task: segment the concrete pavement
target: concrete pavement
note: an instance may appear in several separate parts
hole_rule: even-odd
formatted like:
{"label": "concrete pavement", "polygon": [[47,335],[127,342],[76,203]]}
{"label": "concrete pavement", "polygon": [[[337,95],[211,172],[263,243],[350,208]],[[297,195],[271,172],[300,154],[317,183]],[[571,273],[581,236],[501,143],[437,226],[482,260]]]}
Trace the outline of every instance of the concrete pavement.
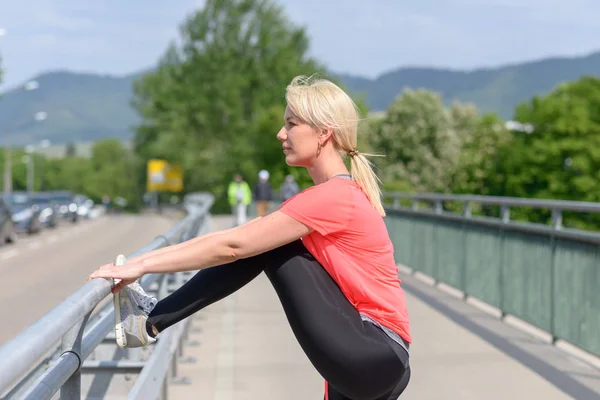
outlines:
{"label": "concrete pavement", "polygon": [[[462,399],[467,400],[494,399],[541,399],[548,400],[600,398],[600,371],[514,327],[509,326],[469,304],[425,284],[412,276],[402,275],[405,285],[415,341],[411,349],[412,380],[402,399]],[[193,398],[209,400],[250,399],[271,400],[280,399],[297,400],[322,399],[323,380],[314,370],[293,337],[278,300],[266,277],[262,275],[235,294],[193,316],[190,343],[183,352],[188,362],[180,364],[179,375],[187,378],[188,384],[170,385],[170,398],[179,399]],[[212,218],[219,224],[228,224],[229,219]]]}
{"label": "concrete pavement", "polygon": [[[184,350],[184,359],[194,358],[195,362],[184,362],[179,367],[177,374],[188,379],[190,384],[169,386],[170,399],[236,400],[273,399],[322,399],[323,381],[313,368],[297,343],[290,329],[278,299],[266,276],[262,273],[259,277],[233,295],[193,315],[188,345]],[[231,217],[212,217],[214,230],[229,228]]]}
{"label": "concrete pavement", "polygon": [[401,274],[404,289],[407,293],[414,340],[411,351],[413,373],[410,385],[403,398],[428,399],[450,398],[455,399],[545,399],[600,399],[600,370],[542,340],[528,331],[505,323],[480,306],[476,307],[447,291],[443,291],[407,274]]}

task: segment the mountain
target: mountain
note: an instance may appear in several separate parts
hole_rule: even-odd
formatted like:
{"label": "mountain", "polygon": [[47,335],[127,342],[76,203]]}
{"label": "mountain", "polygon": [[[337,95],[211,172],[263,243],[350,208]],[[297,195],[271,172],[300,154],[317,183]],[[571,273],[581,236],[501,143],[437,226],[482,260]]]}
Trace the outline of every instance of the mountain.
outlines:
{"label": "mountain", "polygon": [[[140,73],[122,77],[68,72],[63,71],[43,74],[34,78],[39,84],[38,89],[26,91],[23,85],[16,89],[6,92],[0,100],[0,144],[4,144],[7,137],[12,145],[27,145],[46,138],[57,144],[72,142],[88,142],[102,138],[113,137],[128,140],[133,136],[132,128],[140,119],[130,106],[133,81]],[[579,79],[584,75],[600,75],[600,52],[585,56],[570,58],[553,58],[493,68],[464,71],[435,68],[400,68],[373,79],[343,74],[335,74],[354,94],[363,94],[372,111],[384,111],[404,88],[428,88],[442,93],[447,102],[457,99],[475,104],[483,111],[495,111],[505,118],[511,118],[516,104],[531,99],[534,95],[547,93],[561,82]],[[41,112],[46,112],[47,118],[41,121],[34,119]]]}
{"label": "mountain", "polygon": [[[43,139],[49,139],[54,143],[61,143],[91,141],[108,137],[127,139],[132,138],[132,128],[138,121],[138,117],[130,105],[134,75],[123,77],[119,77],[67,72],[49,72],[33,78],[40,85],[34,90],[26,90],[23,85],[16,89],[6,92],[0,100],[0,137],[6,138],[8,134],[11,145],[24,145],[34,143]],[[39,117],[42,112],[46,114],[45,120],[36,120],[36,113]]]}
{"label": "mountain", "polygon": [[515,106],[521,102],[531,99],[535,94],[544,94],[550,91],[559,83],[578,79],[585,75],[600,76],[600,51],[584,57],[566,58],[553,58],[500,67],[469,71],[429,68],[401,68],[384,74],[372,80],[343,74],[338,76],[354,94],[363,93],[372,111],[384,111],[404,88],[425,88],[443,93],[445,101],[449,103],[454,99],[474,103],[480,110],[496,112],[506,119],[512,118]]}

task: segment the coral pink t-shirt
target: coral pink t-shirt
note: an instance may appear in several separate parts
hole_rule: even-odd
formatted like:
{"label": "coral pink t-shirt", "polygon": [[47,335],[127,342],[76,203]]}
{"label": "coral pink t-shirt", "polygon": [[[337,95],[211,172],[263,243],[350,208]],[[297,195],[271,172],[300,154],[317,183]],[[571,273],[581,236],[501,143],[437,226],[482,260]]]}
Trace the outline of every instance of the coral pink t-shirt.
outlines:
{"label": "coral pink t-shirt", "polygon": [[411,342],[408,312],[403,291],[394,258],[393,247],[383,218],[371,204],[365,194],[356,182],[340,178],[332,178],[326,182],[306,189],[284,203],[280,211],[311,228],[313,232],[302,238],[303,243],[310,253],[316,258],[338,285],[346,297],[359,312],[395,332],[409,343]]}

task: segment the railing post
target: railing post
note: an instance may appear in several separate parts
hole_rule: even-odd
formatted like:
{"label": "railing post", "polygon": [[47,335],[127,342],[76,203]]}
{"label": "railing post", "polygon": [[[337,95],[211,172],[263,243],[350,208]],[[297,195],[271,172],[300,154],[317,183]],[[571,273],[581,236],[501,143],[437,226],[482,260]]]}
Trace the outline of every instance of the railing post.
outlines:
{"label": "railing post", "polygon": [[396,209],[400,207],[400,204],[399,197],[394,196],[393,199],[393,208]]}
{"label": "railing post", "polygon": [[60,400],[77,400],[81,399],[81,367],[83,362],[81,348],[83,333],[90,314],[89,314],[78,323],[77,323],[63,336],[61,348],[63,354],[69,352],[75,354],[79,360],[79,365],[76,371],[72,374],[61,388],[60,391]]}
{"label": "railing post", "polygon": [[158,299],[161,300],[168,296],[169,294],[168,284],[169,276],[168,274],[164,274],[160,279],[159,284],[158,293]]}
{"label": "railing post", "polygon": [[563,226],[562,223],[563,221],[562,214],[561,210],[557,209],[552,209],[552,226],[554,230],[561,230]]}
{"label": "railing post", "polygon": [[186,277],[184,272],[178,272],[180,273],[176,273],[175,279],[177,283],[176,287],[178,288],[181,287],[185,283],[185,279]]}
{"label": "railing post", "polygon": [[[463,298],[465,301],[468,297],[467,288],[468,283],[467,270],[468,251],[467,238],[467,231],[466,224],[467,224],[464,220],[461,226],[462,226],[462,233],[461,231],[463,248],[462,255],[462,274],[461,279],[463,294]],[[472,215],[471,204],[469,201],[465,201],[463,207],[463,216],[467,219],[471,218]]]}
{"label": "railing post", "polygon": [[442,201],[438,200],[436,200],[434,204],[434,209],[436,214],[442,214],[443,210],[443,205]]}
{"label": "railing post", "polygon": [[[507,314],[505,311],[505,289],[504,285],[505,265],[505,239],[505,230],[502,228],[500,228],[501,241],[500,250],[500,261],[498,281],[499,283],[499,303],[501,314],[501,318],[504,319]],[[510,221],[510,208],[504,204],[501,208],[500,216],[503,224],[508,224]]]}
{"label": "railing post", "polygon": [[503,223],[509,223],[510,221],[510,208],[507,206],[502,204],[500,214],[501,212],[501,218]]}
{"label": "railing post", "polygon": [[161,400],[167,400],[168,398],[168,377],[165,377],[163,383],[161,393]]}
{"label": "railing post", "polygon": [[472,212],[471,203],[470,201],[466,201],[464,202],[463,211],[463,216],[466,218],[471,218],[472,216]]}
{"label": "railing post", "polygon": [[[549,309],[550,317],[550,332],[552,336],[552,342],[555,343],[558,339],[556,333],[555,312],[555,296],[556,292],[555,285],[556,256],[557,238],[553,234],[550,240],[551,250],[550,277],[550,311]],[[562,221],[562,212],[558,209],[552,209],[552,226],[554,230],[558,231],[563,228]]]}
{"label": "railing post", "polygon": [[411,209],[414,210],[418,210],[419,206],[418,201],[417,199],[412,199],[411,205]]}
{"label": "railing post", "polygon": [[178,351],[176,350],[171,360],[171,377],[172,379],[177,377],[177,357]]}

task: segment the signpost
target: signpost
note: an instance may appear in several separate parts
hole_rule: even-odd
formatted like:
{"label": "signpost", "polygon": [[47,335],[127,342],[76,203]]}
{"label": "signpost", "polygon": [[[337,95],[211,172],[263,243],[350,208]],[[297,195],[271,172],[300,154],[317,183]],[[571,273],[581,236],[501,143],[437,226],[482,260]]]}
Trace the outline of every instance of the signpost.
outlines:
{"label": "signpost", "polygon": [[158,192],[181,192],[183,189],[183,167],[179,164],[169,164],[167,161],[159,159],[153,159],[148,161],[147,166],[147,191],[153,193],[153,199],[154,205],[159,211],[158,196]]}

